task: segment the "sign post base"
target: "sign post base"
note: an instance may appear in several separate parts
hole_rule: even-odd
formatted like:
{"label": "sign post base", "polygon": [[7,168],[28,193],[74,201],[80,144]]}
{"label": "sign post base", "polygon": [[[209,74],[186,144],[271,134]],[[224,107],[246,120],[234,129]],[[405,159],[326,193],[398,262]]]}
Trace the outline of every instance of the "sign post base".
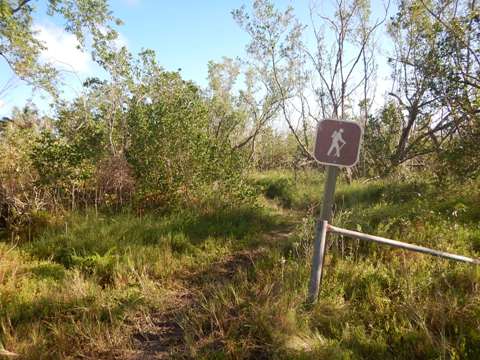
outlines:
{"label": "sign post base", "polygon": [[325,187],[321,213],[316,228],[314,248],[310,282],[308,300],[311,304],[317,301],[322,276],[325,251],[327,225],[330,220],[331,221],[336,183],[336,179],[338,174],[338,168],[334,166],[327,166],[327,176],[325,182]]}

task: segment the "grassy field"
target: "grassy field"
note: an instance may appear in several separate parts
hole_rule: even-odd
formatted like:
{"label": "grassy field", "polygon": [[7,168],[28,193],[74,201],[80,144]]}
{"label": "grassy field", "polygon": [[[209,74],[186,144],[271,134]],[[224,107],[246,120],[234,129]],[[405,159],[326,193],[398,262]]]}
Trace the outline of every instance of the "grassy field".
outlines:
{"label": "grassy field", "polygon": [[[310,307],[305,302],[310,268],[314,221],[319,208],[323,179],[322,174],[311,172],[297,174],[271,172],[253,175],[251,180],[259,192],[258,205],[239,209],[184,210],[165,215],[151,214],[140,217],[128,212],[117,214],[81,213],[60,219],[37,235],[32,242],[0,242],[0,333],[2,345],[26,359],[84,358],[127,359],[156,358],[253,359],[414,359],[480,359],[480,272],[478,267],[330,236],[323,285],[318,303]],[[480,257],[480,191],[478,181],[451,188],[441,188],[427,179],[412,178],[401,181],[357,181],[349,185],[341,182],[337,190],[334,223],[339,226],[457,253]]]}

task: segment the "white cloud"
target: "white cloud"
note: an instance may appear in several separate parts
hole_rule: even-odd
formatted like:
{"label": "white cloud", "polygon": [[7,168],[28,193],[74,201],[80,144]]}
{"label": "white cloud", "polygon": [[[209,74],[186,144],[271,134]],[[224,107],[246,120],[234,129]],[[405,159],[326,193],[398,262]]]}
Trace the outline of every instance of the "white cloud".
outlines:
{"label": "white cloud", "polygon": [[39,40],[43,42],[46,48],[41,54],[41,58],[43,61],[52,63],[59,70],[73,71],[77,73],[86,74],[90,72],[92,63],[90,55],[78,49],[79,44],[75,36],[66,32],[61,28],[52,24],[43,24],[35,26],[35,30],[38,32],[36,36]]}
{"label": "white cloud", "polygon": [[1,99],[0,102],[0,109],[5,106],[5,104]]}

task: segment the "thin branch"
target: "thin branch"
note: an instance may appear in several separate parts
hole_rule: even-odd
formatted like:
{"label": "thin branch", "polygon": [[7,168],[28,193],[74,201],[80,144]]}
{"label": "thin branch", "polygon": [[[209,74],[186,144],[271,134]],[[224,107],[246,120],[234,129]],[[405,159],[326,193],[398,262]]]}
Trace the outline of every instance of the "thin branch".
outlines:
{"label": "thin branch", "polygon": [[419,0],[430,15],[431,15],[442,25],[468,50],[468,52],[472,54],[478,64],[480,65],[480,58],[479,58],[475,49],[472,49],[468,43],[464,41],[461,37],[457,36],[454,30],[451,26],[447,23],[427,5],[425,3],[423,0]]}
{"label": "thin branch", "polygon": [[12,10],[12,14],[14,14],[19,11],[32,0],[23,0],[21,1],[20,1],[17,7],[13,9]]}

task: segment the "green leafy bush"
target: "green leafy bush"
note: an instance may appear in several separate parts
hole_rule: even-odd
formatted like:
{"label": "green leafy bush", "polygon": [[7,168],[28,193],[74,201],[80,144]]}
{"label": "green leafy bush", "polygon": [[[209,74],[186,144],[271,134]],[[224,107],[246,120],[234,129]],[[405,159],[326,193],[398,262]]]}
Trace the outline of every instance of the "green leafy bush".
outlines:
{"label": "green leafy bush", "polygon": [[274,177],[267,177],[256,180],[256,184],[261,187],[260,188],[262,192],[267,198],[271,199],[275,199],[279,201],[283,206],[288,207],[292,206],[293,196],[293,184],[291,179],[285,176],[278,176]]}
{"label": "green leafy bush", "polygon": [[208,131],[208,109],[199,89],[193,83],[183,81],[178,73],[163,73],[155,79],[155,95],[150,102],[144,102],[133,99],[127,115],[129,143],[127,158],[134,170],[138,186],[139,197],[148,203],[166,207],[176,203],[200,203],[204,197],[207,186],[220,194],[218,201],[245,197],[246,193],[237,190],[242,187],[242,163],[240,155],[227,146],[210,135]]}

